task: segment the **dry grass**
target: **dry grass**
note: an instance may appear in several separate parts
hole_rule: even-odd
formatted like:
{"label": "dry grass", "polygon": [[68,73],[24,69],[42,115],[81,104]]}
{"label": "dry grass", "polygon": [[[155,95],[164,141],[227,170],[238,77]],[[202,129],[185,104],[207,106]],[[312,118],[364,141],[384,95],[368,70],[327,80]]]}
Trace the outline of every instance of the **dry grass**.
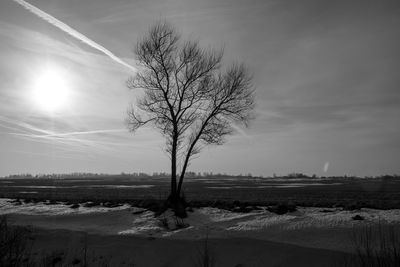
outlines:
{"label": "dry grass", "polygon": [[349,256],[336,263],[335,266],[348,267],[400,267],[400,231],[392,226],[385,226],[380,224],[377,226],[367,226],[362,229],[353,230],[351,234],[351,240],[353,244],[355,255],[353,256]]}
{"label": "dry grass", "polygon": [[[33,249],[34,241],[32,237],[32,232],[29,228],[16,226],[12,225],[6,216],[0,216],[0,267],[62,267],[66,266],[89,267],[95,266],[106,267],[110,266],[111,258],[96,255],[92,250],[90,254],[89,251],[88,242],[86,234],[82,248],[78,249],[78,253],[75,251],[57,249],[50,251],[37,251],[33,254]],[[133,266],[133,264],[129,264],[125,266]]]}

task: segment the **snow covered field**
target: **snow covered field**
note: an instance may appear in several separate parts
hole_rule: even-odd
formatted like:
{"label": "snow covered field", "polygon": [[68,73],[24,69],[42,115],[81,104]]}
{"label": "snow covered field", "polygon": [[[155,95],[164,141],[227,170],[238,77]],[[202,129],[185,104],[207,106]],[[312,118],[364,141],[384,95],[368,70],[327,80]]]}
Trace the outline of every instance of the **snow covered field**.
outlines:
{"label": "snow covered field", "polygon": [[[362,209],[350,211],[339,208],[330,208],[298,207],[296,211],[281,215],[278,215],[267,210],[266,207],[246,213],[241,213],[209,207],[198,208],[188,213],[188,217],[181,221],[176,218],[170,210],[155,218],[153,211],[148,211],[125,204],[114,208],[99,206],[88,207],[84,205],[74,208],[64,203],[51,204],[47,202],[31,203],[16,202],[9,199],[0,199],[0,215],[9,214],[30,216],[30,221],[34,224],[35,220],[40,221],[41,217],[51,218],[55,228],[59,221],[59,226],[69,228],[65,221],[78,220],[82,220],[81,224],[87,224],[86,228],[95,230],[102,222],[111,221],[116,215],[119,219],[114,224],[108,225],[107,233],[130,235],[172,236],[176,235],[183,238],[187,236],[197,236],[197,233],[206,231],[217,236],[231,236],[235,233],[273,231],[288,231],[306,229],[318,229],[349,228],[362,225],[387,224],[400,224],[400,209],[388,210]],[[361,220],[354,219],[357,214]]]}
{"label": "snow covered field", "polygon": [[130,206],[126,204],[118,207],[112,208],[98,206],[90,207],[85,207],[81,205],[79,208],[71,208],[70,205],[63,203],[50,204],[49,202],[27,203],[18,203],[10,199],[0,198],[0,215],[11,214],[34,215],[42,215],[51,216],[64,215],[83,214],[105,212],[128,209]]}

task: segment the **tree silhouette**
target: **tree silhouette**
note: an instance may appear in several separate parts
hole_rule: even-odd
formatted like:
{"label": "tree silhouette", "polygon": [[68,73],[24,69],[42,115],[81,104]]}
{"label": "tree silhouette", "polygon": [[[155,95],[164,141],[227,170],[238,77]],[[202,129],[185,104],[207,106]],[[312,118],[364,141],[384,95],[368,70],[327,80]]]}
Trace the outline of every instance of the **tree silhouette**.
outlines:
{"label": "tree silhouette", "polygon": [[128,110],[127,124],[131,132],[145,125],[150,124],[161,132],[166,139],[166,144],[165,148],[171,160],[171,189],[169,199],[172,204],[181,201],[182,185],[186,171],[193,156],[199,153],[204,146],[209,144],[220,145],[224,143],[225,137],[235,131],[231,124],[246,126],[252,117],[252,111],[254,107],[254,90],[251,82],[252,78],[243,64],[233,64],[222,71],[221,61],[223,56],[223,50],[204,49],[200,47],[198,41],[188,40],[183,40],[175,28],[166,22],[159,22],[150,28],[149,32],[137,43],[134,51],[139,65],[138,72],[128,80],[127,85],[129,89],[142,89],[143,93]]}

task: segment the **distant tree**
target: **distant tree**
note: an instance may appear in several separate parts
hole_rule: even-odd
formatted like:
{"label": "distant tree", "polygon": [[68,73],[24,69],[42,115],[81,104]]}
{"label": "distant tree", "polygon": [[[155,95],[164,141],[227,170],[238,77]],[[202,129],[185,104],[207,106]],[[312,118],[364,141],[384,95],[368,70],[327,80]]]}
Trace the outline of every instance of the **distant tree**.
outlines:
{"label": "distant tree", "polygon": [[252,111],[254,107],[254,90],[251,82],[252,78],[243,64],[233,64],[221,70],[222,51],[201,48],[196,40],[182,40],[180,35],[175,28],[166,22],[159,22],[150,28],[149,32],[137,43],[134,51],[139,64],[139,68],[136,74],[128,80],[127,85],[129,89],[142,89],[143,93],[128,110],[127,125],[132,132],[145,125],[150,124],[159,131],[166,139],[165,149],[171,160],[171,186],[169,198],[169,203],[176,204],[181,201],[182,184],[191,159],[206,145],[222,145],[225,141],[225,137],[234,131],[232,124],[247,126],[252,116]]}

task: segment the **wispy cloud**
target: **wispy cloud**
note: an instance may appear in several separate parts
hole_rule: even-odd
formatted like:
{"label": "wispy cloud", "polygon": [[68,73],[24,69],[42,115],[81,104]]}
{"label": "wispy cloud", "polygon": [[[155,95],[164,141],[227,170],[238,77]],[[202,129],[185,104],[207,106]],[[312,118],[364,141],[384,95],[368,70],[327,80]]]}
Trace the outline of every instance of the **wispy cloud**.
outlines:
{"label": "wispy cloud", "polygon": [[12,0],[19,4],[25,8],[29,11],[46,21],[77,39],[90,46],[95,49],[100,51],[118,63],[130,69],[131,70],[136,71],[136,68],[122,60],[107,49],[76,30],[72,28],[68,25],[49,14],[42,10],[38,8],[23,0]]}
{"label": "wispy cloud", "polygon": [[[44,129],[29,123],[6,117],[0,115],[0,127],[11,131],[5,134],[19,138],[40,143],[55,145],[60,149],[70,152],[86,152],[90,149],[95,152],[108,152],[112,151],[115,152],[120,151],[121,148],[144,148],[149,143],[139,143],[131,144],[121,140],[125,139],[124,133],[128,131],[125,129],[105,129],[82,131],[66,131],[60,132]],[[110,137],[109,134],[113,134]]]}
{"label": "wispy cloud", "polygon": [[[86,135],[95,134],[110,133],[121,132],[125,132],[128,130],[124,129],[105,129],[103,130],[82,131],[79,131],[63,133],[56,133],[37,135],[30,135],[33,137],[43,138],[48,137],[65,137],[77,135]],[[24,134],[19,134],[22,135]]]}

